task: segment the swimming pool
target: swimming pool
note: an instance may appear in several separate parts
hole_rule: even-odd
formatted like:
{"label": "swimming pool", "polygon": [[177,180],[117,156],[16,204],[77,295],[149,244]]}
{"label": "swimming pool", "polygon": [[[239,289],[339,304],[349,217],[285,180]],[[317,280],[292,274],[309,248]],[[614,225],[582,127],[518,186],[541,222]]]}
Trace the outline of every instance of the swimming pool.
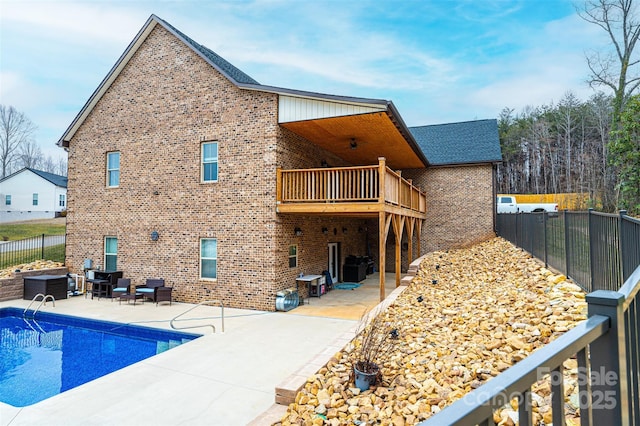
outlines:
{"label": "swimming pool", "polygon": [[147,327],[87,319],[38,311],[36,319],[23,318],[23,309],[3,307],[0,311],[0,401],[16,407],[27,406],[68,390],[202,336],[195,334],[154,329]]}

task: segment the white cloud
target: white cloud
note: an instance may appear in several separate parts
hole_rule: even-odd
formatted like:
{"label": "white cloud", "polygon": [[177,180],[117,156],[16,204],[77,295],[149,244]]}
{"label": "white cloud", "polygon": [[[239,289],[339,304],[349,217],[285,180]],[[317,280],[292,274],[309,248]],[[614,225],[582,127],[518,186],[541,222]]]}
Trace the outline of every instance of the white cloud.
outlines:
{"label": "white cloud", "polygon": [[106,44],[121,44],[130,41],[149,15],[143,11],[122,3],[126,7],[122,7],[117,3],[106,2],[34,1],[27,0],[3,2],[1,20],[3,26],[19,27],[44,43],[61,42],[68,46],[99,43],[100,48],[104,48]]}
{"label": "white cloud", "polygon": [[[42,134],[43,139],[58,138],[151,13],[155,13],[195,40],[204,44],[264,84],[342,95],[392,99],[409,125],[495,117],[504,106],[519,109],[527,105],[543,105],[559,99],[569,89],[585,99],[590,92],[583,82],[587,73],[583,51],[603,42],[599,30],[573,14],[536,28],[524,26],[523,21],[511,19],[527,2],[515,2],[506,7],[503,1],[471,2],[414,2],[389,9],[388,5],[373,1],[343,2],[271,1],[97,2],[10,1],[3,0],[0,20],[2,35],[11,34],[18,50],[24,52],[24,63],[3,69],[0,75],[0,96],[24,107],[34,121],[52,131]],[[423,36],[392,21],[435,27],[450,14],[463,13],[478,30],[476,39],[469,38],[467,33],[445,33],[442,38]],[[405,16],[415,8],[425,16]],[[46,72],[37,70],[44,65]]]}
{"label": "white cloud", "polygon": [[28,82],[24,79],[20,73],[0,70],[0,99],[2,104],[11,105],[18,109],[23,109],[29,105],[28,99],[30,99],[36,90],[29,86]]}

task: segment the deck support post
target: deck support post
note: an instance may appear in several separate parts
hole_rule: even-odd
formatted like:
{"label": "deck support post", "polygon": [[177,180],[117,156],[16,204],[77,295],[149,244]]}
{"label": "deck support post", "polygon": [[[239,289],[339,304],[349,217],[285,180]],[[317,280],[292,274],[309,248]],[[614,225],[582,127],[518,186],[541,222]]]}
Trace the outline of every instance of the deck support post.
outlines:
{"label": "deck support post", "polygon": [[385,183],[386,169],[386,161],[385,157],[378,157],[379,176],[378,201],[381,206],[378,216],[379,216],[379,275],[379,293],[381,302],[385,299],[386,295],[385,293],[386,253],[386,239],[388,234],[386,220],[386,214],[384,210],[386,181]]}
{"label": "deck support post", "polygon": [[401,278],[401,244],[405,221],[405,217],[400,215],[393,214],[392,217],[395,239],[395,276],[396,288],[400,286]]}
{"label": "deck support post", "polygon": [[407,218],[407,223],[408,231],[407,229],[408,239],[408,262],[409,266],[413,261],[414,259],[413,256],[413,239],[416,220],[416,219],[412,217],[408,217],[410,218]]}
{"label": "deck support post", "polygon": [[420,257],[422,252],[421,249],[421,242],[422,228],[423,220],[417,220],[417,255],[416,259]]}
{"label": "deck support post", "polygon": [[386,270],[385,266],[386,260],[385,256],[386,242],[386,233],[385,231],[386,227],[385,212],[379,212],[379,224],[378,226],[379,232],[379,281],[380,301],[385,300],[385,276]]}

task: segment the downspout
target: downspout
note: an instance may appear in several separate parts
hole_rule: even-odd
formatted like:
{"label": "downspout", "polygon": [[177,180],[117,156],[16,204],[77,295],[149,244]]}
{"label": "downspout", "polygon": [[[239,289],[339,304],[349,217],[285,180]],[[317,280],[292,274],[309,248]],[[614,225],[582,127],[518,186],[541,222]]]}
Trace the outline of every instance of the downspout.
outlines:
{"label": "downspout", "polygon": [[496,206],[497,192],[497,163],[492,163],[492,195],[493,193],[492,202],[492,210],[493,230],[497,235],[497,210]]}

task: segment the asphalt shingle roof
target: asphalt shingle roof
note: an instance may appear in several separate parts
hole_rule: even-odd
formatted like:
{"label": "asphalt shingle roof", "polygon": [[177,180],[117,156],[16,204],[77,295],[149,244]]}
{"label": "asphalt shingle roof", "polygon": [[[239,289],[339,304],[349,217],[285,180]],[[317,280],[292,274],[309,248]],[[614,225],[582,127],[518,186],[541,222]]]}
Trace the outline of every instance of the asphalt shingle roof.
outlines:
{"label": "asphalt shingle roof", "polygon": [[38,170],[31,168],[25,168],[45,179],[55,185],[59,187],[67,188],[68,179],[67,177]]}
{"label": "asphalt shingle roof", "polygon": [[201,53],[227,75],[238,83],[245,84],[252,84],[259,85],[259,83],[248,75],[205,46],[198,43],[165,21],[156,16],[156,19],[172,30],[181,37],[196,50]]}
{"label": "asphalt shingle roof", "polygon": [[409,127],[411,133],[431,165],[449,165],[464,164],[493,163],[502,161],[497,122],[495,119],[482,120],[425,126]]}

